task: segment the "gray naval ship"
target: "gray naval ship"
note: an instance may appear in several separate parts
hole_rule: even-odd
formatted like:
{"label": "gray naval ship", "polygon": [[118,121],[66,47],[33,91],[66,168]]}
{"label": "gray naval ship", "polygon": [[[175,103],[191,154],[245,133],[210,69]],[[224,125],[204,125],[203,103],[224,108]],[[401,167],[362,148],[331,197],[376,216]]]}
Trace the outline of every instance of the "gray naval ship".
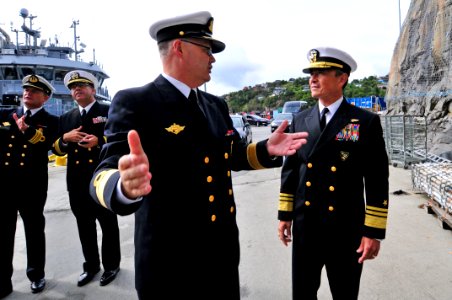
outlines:
{"label": "gray naval ship", "polygon": [[74,40],[73,47],[60,46],[56,40],[47,44],[47,39],[41,39],[41,32],[33,29],[33,19],[37,17],[30,14],[24,7],[19,13],[23,20],[23,24],[19,30],[11,27],[10,31],[15,35],[15,41],[13,41],[7,31],[0,26],[0,106],[13,106],[21,104],[22,90],[22,78],[27,75],[32,74],[40,75],[47,79],[54,86],[56,90],[50,99],[45,104],[46,110],[56,115],[60,115],[75,106],[69,91],[62,82],[66,73],[72,70],[84,70],[93,74],[99,81],[96,97],[98,101],[111,101],[107,88],[102,87],[105,80],[109,78],[105,71],[96,63],[94,56],[92,61],[88,62],[81,61],[79,54],[83,52],[85,45],[79,42],[76,29],[80,22],[72,20],[72,27],[74,34]]}

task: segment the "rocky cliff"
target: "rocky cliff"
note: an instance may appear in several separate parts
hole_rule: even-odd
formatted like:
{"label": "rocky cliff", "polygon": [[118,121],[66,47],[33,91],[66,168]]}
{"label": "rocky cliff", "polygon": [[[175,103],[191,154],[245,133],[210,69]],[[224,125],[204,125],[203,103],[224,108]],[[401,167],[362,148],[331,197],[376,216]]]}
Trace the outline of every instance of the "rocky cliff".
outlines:
{"label": "rocky cliff", "polygon": [[386,97],[388,108],[387,115],[402,115],[425,116],[427,120],[427,148],[429,152],[452,160],[452,0],[412,0],[398,40],[393,53]]}

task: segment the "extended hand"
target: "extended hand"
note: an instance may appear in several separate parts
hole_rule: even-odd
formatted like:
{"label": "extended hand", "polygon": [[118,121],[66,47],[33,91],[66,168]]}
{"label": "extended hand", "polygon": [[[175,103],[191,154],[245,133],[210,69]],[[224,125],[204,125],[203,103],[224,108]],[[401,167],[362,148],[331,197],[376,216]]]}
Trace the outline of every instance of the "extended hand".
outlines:
{"label": "extended hand", "polygon": [[302,145],[307,143],[306,139],[308,136],[308,132],[285,133],[284,131],[288,125],[288,121],[284,120],[282,123],[270,136],[267,143],[267,149],[269,154],[273,156],[286,156],[294,154]]}
{"label": "extended hand", "polygon": [[118,168],[120,172],[122,191],[127,198],[134,199],[149,194],[152,188],[150,182],[152,176],[149,170],[149,162],[147,156],[142,147],[138,133],[134,130],[131,130],[128,134],[128,141],[130,150],[130,154],[125,155],[121,157],[118,163]]}

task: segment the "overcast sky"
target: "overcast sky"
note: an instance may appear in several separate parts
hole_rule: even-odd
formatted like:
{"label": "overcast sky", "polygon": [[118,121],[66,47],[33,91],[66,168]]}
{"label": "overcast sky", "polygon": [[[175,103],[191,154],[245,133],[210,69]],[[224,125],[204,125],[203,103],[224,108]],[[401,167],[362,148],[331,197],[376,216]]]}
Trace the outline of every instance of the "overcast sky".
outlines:
{"label": "overcast sky", "polygon": [[383,76],[388,74],[393,51],[399,35],[399,2],[402,25],[412,0],[292,0],[264,1],[229,0],[220,1],[208,0],[174,0],[152,1],[134,0],[112,1],[81,0],[75,1],[47,0],[3,0],[0,11],[0,26],[11,34],[11,39],[15,39],[15,34],[10,31],[10,21],[17,30],[23,22],[19,12],[21,8],[27,8],[32,15],[37,16],[33,21],[33,29],[41,30],[42,37],[53,40],[56,34],[61,45],[73,45],[74,32],[70,27],[74,20],[78,20],[77,35],[87,47],[81,57],[85,61],[92,61],[94,51],[96,61],[101,64],[110,77],[105,85],[113,96],[119,89],[146,84],[154,79],[162,70],[155,41],[150,38],[148,30],[152,23],[163,18],[204,10],[210,11],[214,18],[213,37],[226,43],[226,50],[215,55],[217,62],[213,65],[212,78],[207,85],[207,91],[220,96],[256,84],[307,76],[300,71],[307,63],[306,52],[317,46],[331,46],[343,49],[353,56],[358,64],[357,72],[352,73],[351,80],[372,76]]}

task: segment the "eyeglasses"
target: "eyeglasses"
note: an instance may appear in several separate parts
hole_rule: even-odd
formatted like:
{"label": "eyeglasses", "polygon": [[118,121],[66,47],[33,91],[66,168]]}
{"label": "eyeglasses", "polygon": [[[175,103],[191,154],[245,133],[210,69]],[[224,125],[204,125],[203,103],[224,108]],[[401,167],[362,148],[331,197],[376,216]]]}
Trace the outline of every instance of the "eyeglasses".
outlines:
{"label": "eyeglasses", "polygon": [[183,39],[181,39],[181,41],[195,45],[199,46],[199,47],[203,48],[208,56],[213,56],[212,50],[211,47],[209,47],[205,45],[191,41]]}
{"label": "eyeglasses", "polygon": [[82,88],[85,87],[92,86],[91,84],[82,82],[75,82],[77,83],[73,83],[69,85],[69,89],[71,89],[71,90],[76,88],[78,87]]}

